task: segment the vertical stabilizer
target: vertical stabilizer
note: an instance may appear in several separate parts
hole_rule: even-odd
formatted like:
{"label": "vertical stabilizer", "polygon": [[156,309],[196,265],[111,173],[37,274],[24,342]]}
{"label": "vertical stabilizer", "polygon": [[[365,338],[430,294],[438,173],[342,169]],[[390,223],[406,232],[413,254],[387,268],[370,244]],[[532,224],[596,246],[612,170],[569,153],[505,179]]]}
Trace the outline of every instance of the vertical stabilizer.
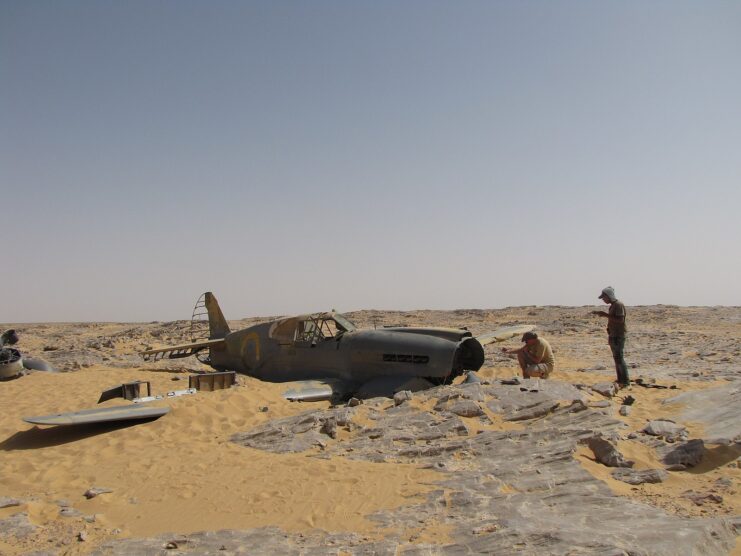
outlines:
{"label": "vertical stabilizer", "polygon": [[218,339],[223,338],[230,333],[230,329],[217,301],[216,297],[210,292],[206,292],[204,295],[206,308],[208,313],[209,323],[209,339]]}

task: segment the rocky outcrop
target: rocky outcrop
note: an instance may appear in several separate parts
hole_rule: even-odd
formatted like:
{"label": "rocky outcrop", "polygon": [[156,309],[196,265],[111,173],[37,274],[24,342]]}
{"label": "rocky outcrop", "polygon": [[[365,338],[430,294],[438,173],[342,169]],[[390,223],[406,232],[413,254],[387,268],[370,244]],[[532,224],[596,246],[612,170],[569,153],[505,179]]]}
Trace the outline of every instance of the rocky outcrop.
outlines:
{"label": "rocky outcrop", "polygon": [[687,429],[682,425],[678,424],[670,420],[663,419],[659,420],[652,420],[641,430],[649,435],[661,437],[670,442],[688,438],[687,437]]}
{"label": "rocky outcrop", "polygon": [[621,468],[613,471],[612,474],[613,478],[627,483],[633,485],[637,485],[647,483],[659,483],[665,481],[668,477],[668,473],[662,469],[658,469],[638,470]]}
{"label": "rocky outcrop", "polygon": [[[622,425],[604,412],[587,409],[578,389],[549,388],[543,380],[538,388],[493,384],[473,384],[460,387],[441,387],[414,395],[424,399],[438,399],[433,412],[422,411],[409,405],[374,404],[369,415],[374,425],[367,428],[347,422],[354,434],[341,442],[327,441],[319,455],[376,461],[414,462],[436,468],[448,476],[424,503],[369,516],[389,532],[388,543],[352,545],[349,553],[412,554],[558,554],[562,553],[717,554],[726,552],[735,538],[730,524],[721,520],[697,520],[681,518],[612,494],[606,486],[583,470],[572,456],[578,443],[593,441],[599,435],[608,438],[618,435]],[[336,410],[314,412],[268,424],[233,438],[236,443],[272,451],[304,451],[301,446],[311,446],[322,425]],[[487,409],[505,416],[522,415],[528,408],[551,407],[547,412],[536,411],[531,418],[522,420],[522,430],[484,431],[472,436],[463,419],[449,409],[465,400],[477,405],[482,397]],[[452,528],[453,543],[438,546],[416,545],[390,532],[433,519]],[[662,480],[666,472],[658,470],[643,472],[621,469],[620,479],[633,484]],[[679,546],[674,540],[679,533],[685,541]],[[225,538],[232,538],[236,533],[228,532]]]}
{"label": "rocky outcrop", "polygon": [[680,420],[702,423],[705,434],[703,440],[711,444],[720,444],[741,443],[741,386],[732,383],[721,387],[685,393],[668,399],[663,403],[672,404],[679,404],[685,408],[680,415]]}
{"label": "rocky outcrop", "polygon": [[8,540],[12,538],[22,539],[27,537],[36,531],[36,526],[30,521],[27,513],[23,512],[24,513],[18,513],[4,519],[0,519],[0,539]]}
{"label": "rocky outcrop", "polygon": [[705,451],[704,442],[698,438],[681,444],[664,446],[659,447],[657,451],[661,457],[664,464],[666,464],[668,469],[673,470],[683,470],[698,465],[703,458]]}
{"label": "rocky outcrop", "polygon": [[586,443],[595,456],[596,461],[610,467],[628,468],[633,466],[635,462],[625,459],[615,446],[607,440],[598,436],[587,439]]}

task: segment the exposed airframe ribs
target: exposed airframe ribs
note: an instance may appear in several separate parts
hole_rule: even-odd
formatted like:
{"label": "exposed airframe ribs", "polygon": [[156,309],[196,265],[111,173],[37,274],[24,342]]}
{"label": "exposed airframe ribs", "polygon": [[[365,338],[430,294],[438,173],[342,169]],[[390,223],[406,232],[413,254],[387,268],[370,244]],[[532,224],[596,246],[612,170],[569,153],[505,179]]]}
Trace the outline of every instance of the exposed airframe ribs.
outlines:
{"label": "exposed airframe ribs", "polygon": [[172,359],[184,358],[196,354],[202,350],[224,344],[224,339],[216,339],[214,340],[207,340],[176,346],[172,346],[165,348],[148,350],[141,353],[144,360],[155,362],[165,358]]}
{"label": "exposed airframe ribs", "polygon": [[[204,293],[198,299],[194,307],[190,324],[191,342],[195,343],[204,341],[209,339],[210,335],[210,329],[208,311],[205,301],[206,294]],[[210,350],[204,352],[192,352],[182,355],[177,355],[171,358],[187,357],[194,353],[199,361],[205,364],[210,364]]]}

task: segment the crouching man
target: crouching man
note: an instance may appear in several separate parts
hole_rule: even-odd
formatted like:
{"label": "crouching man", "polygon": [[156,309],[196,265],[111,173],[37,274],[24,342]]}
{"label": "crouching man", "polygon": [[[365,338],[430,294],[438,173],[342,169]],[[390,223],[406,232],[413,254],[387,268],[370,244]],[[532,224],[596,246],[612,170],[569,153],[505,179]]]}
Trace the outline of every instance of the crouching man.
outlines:
{"label": "crouching man", "polygon": [[553,370],[555,361],[551,347],[547,341],[541,338],[534,332],[526,332],[522,337],[522,342],[526,343],[520,349],[514,349],[502,348],[503,353],[516,354],[524,378],[547,378]]}

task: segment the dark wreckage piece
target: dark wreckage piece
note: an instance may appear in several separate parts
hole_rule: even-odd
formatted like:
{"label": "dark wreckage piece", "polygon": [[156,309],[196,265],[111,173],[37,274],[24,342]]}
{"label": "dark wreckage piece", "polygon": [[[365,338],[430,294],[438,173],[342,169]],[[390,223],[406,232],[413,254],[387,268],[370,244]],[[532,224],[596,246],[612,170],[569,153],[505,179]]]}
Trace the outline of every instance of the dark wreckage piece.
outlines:
{"label": "dark wreckage piece", "polygon": [[8,346],[15,345],[19,340],[16,331],[11,329],[4,332],[0,336],[0,378],[5,380],[10,379],[17,378],[24,375],[28,371],[58,372],[53,366],[43,359],[37,358],[24,357],[19,350]]}

